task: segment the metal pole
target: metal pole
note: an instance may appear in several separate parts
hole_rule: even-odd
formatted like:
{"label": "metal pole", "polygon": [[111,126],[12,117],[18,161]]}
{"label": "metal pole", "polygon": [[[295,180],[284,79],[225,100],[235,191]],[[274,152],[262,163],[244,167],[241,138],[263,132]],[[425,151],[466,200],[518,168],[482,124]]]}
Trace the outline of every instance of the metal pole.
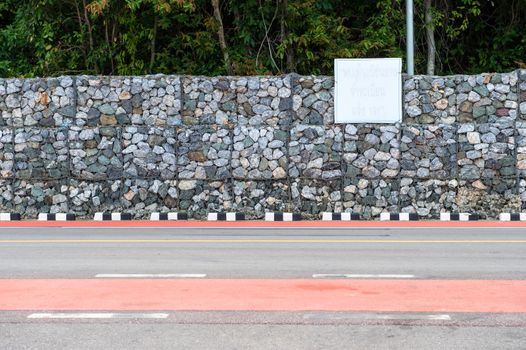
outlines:
{"label": "metal pole", "polygon": [[407,64],[407,75],[414,75],[414,42],[413,19],[413,0],[406,0],[406,25],[407,35],[406,46],[407,58],[406,56]]}

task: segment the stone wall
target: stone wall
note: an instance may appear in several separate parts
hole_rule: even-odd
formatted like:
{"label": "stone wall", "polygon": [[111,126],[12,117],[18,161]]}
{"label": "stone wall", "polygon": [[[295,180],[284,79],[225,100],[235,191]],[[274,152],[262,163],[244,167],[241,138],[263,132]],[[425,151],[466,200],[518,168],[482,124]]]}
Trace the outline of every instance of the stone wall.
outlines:
{"label": "stone wall", "polygon": [[193,218],[204,218],[208,212],[238,211],[246,213],[249,218],[262,218],[265,211],[294,211],[317,219],[321,211],[361,213],[365,218],[377,218],[381,212],[416,212],[423,218],[437,218],[440,212],[469,211],[493,219],[501,212],[517,212],[526,209],[526,70],[509,73],[439,77],[419,76],[403,78],[404,120],[396,125],[334,124],[334,79],[326,76],[226,77],[153,76],[137,77],[103,77],[87,76],[0,80],[0,212],[17,212],[32,220],[41,212],[71,212],[82,218],[91,218],[96,211],[130,212],[137,218],[147,218],[151,212],[185,211]]}

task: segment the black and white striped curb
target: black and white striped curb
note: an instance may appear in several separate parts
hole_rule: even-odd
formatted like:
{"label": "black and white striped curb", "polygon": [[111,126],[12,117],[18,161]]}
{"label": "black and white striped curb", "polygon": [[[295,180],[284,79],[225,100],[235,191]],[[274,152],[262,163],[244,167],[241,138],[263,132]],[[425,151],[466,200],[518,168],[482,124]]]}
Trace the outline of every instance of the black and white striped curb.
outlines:
{"label": "black and white striped curb", "polygon": [[443,221],[475,221],[479,220],[479,216],[477,214],[463,213],[440,213],[440,220]]}
{"label": "black and white striped curb", "polygon": [[502,221],[526,221],[526,213],[501,213],[499,216],[499,220]]}
{"label": "black and white striped curb", "polygon": [[69,213],[39,213],[38,217],[38,221],[74,221],[77,219],[76,218],[75,214]]}
{"label": "black and white striped curb", "polygon": [[0,213],[0,221],[20,221],[21,219],[21,215],[18,213]]}
{"label": "black and white striped curb", "polygon": [[150,216],[150,220],[153,221],[165,221],[169,220],[171,221],[184,220],[188,220],[188,216],[187,213],[178,213],[172,212],[174,213],[152,213]]}
{"label": "black and white striped curb", "polygon": [[265,221],[301,221],[302,217],[300,213],[280,213],[282,212],[276,213],[272,212],[269,212],[265,213]]}
{"label": "black and white striped curb", "polygon": [[418,221],[419,219],[418,214],[416,213],[381,213],[380,216],[380,221]]}
{"label": "black and white striped curb", "polygon": [[117,221],[132,220],[132,215],[129,213],[105,213],[97,212],[99,213],[95,213],[94,220],[95,221]]}
{"label": "black and white striped curb", "polygon": [[241,221],[245,220],[245,214],[243,213],[239,213],[229,212],[227,213],[209,213],[207,217],[208,222],[209,221]]}
{"label": "black and white striped curb", "polygon": [[356,213],[337,213],[323,212],[322,215],[322,221],[351,221],[360,220],[360,214]]}

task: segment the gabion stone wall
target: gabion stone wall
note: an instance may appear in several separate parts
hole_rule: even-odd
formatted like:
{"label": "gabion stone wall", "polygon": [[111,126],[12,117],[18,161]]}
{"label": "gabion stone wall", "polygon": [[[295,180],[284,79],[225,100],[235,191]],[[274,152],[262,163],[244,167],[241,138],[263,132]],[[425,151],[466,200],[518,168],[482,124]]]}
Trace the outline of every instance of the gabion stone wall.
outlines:
{"label": "gabion stone wall", "polygon": [[438,218],[440,212],[468,211],[489,218],[496,218],[499,212],[518,212],[526,209],[526,69],[509,73],[441,77],[419,76],[403,78],[404,118],[402,124],[334,124],[334,78],[326,76],[208,77],[159,75],[138,77],[65,76],[56,78],[0,79],[0,212],[20,212],[24,218],[33,219],[40,213],[70,212],[81,218],[92,218],[96,211],[131,212],[135,218],[147,218],[151,212],[187,212],[191,218],[203,219],[208,212],[243,211],[249,218],[261,219],[266,211],[286,211],[301,212],[311,218],[319,218],[321,212],[356,212],[369,219],[377,218],[381,212],[414,212],[424,219]]}

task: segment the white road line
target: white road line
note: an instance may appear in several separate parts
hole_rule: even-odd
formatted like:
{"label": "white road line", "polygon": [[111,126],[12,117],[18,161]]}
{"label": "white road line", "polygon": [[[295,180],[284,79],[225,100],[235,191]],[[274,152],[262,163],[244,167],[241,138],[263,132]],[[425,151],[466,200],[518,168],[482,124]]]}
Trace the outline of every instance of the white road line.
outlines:
{"label": "white road line", "polygon": [[451,320],[451,317],[448,315],[429,315],[427,318],[430,320]]}
{"label": "white road line", "polygon": [[376,317],[377,319],[386,320],[396,320],[413,319],[438,320],[451,320],[451,316],[444,314],[439,314],[437,315],[377,315]]}
{"label": "white road line", "polygon": [[28,319],[164,319],[168,318],[169,314],[165,313],[34,313],[27,316]]}
{"label": "white road line", "polygon": [[450,315],[446,314],[428,314],[414,313],[384,314],[362,313],[327,313],[319,312],[317,313],[308,313],[303,316],[304,319],[324,319],[343,320],[347,319],[358,320],[421,320],[444,321],[449,321],[452,319]]}
{"label": "white road line", "polygon": [[96,274],[94,278],[204,278],[208,275],[204,274]]}
{"label": "white road line", "polygon": [[376,278],[397,279],[408,279],[415,278],[415,275],[407,274],[313,274],[312,277],[315,278]]}

